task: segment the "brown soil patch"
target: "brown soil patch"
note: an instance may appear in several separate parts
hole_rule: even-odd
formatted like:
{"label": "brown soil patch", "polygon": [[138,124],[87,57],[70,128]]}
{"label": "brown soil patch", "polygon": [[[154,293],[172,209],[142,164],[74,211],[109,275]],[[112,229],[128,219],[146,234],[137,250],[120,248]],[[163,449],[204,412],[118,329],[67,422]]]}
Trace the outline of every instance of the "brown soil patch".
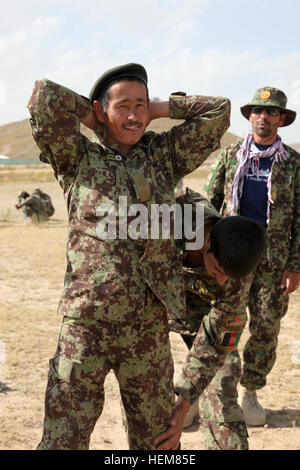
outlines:
{"label": "brown soil patch", "polygon": [[[41,436],[44,394],[48,370],[48,361],[55,351],[61,320],[56,311],[62,289],[65,266],[65,247],[67,231],[67,220],[64,200],[58,184],[41,178],[40,170],[30,170],[31,178],[24,177],[30,173],[24,168],[23,179],[15,180],[10,170],[11,179],[0,179],[0,338],[5,345],[6,361],[0,364],[0,449],[35,449]],[[259,394],[260,401],[267,410],[267,426],[249,429],[250,449],[300,449],[300,363],[300,350],[298,356],[292,348],[294,342],[300,340],[300,318],[299,313],[300,295],[298,291],[291,296],[289,312],[283,320],[279,341],[278,358],[275,366],[269,377],[268,384]],[[127,449],[126,436],[121,424],[118,385],[112,373],[106,379],[106,401],[103,414],[97,424],[91,439],[91,449],[120,450]],[[14,208],[17,193],[22,190],[31,192],[38,184],[41,189],[50,194],[56,209],[54,216],[47,223],[37,226],[28,221]],[[204,449],[204,441],[200,426],[195,424],[182,434],[182,450]],[[177,376],[183,364],[187,351],[180,337],[172,332],[171,340]],[[189,179],[191,186],[197,189],[202,187],[203,181]],[[243,342],[248,337],[245,332]]]}

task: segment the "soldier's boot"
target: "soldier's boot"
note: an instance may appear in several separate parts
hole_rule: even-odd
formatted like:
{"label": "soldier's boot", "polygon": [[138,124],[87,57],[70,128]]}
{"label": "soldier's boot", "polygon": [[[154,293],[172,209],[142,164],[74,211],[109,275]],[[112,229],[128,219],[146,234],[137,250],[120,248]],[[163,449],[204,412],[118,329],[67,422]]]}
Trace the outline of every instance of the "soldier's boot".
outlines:
{"label": "soldier's boot", "polygon": [[264,409],[258,401],[256,391],[249,391],[244,388],[241,401],[241,405],[246,423],[247,425],[252,426],[261,426],[265,425],[266,421],[266,413]]}
{"label": "soldier's boot", "polygon": [[197,399],[191,406],[187,414],[186,414],[183,426],[183,428],[187,428],[187,427],[191,426],[196,418],[199,418],[199,400]]}

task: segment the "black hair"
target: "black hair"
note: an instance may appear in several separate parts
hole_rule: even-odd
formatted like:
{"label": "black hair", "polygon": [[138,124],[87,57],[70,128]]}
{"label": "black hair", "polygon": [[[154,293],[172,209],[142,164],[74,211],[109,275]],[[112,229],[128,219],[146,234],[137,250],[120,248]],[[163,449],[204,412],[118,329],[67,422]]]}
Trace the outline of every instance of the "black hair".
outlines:
{"label": "black hair", "polygon": [[261,259],[265,249],[266,243],[266,230],[264,226],[259,223],[241,216],[230,216],[221,219],[215,223],[210,232],[210,250],[213,254],[226,274],[234,278],[244,277],[256,268]]}
{"label": "black hair", "polygon": [[97,100],[98,101],[102,104],[104,111],[106,111],[108,106],[109,96],[109,91],[111,87],[115,84],[125,80],[125,81],[129,81],[133,82],[135,81],[143,84],[146,88],[147,100],[149,100],[149,93],[148,88],[144,81],[136,77],[128,76],[130,77],[123,77],[111,80],[103,89],[100,94]]}
{"label": "black hair", "polygon": [[21,198],[26,199],[30,196],[28,192],[24,191],[22,191],[19,195],[18,197]]}

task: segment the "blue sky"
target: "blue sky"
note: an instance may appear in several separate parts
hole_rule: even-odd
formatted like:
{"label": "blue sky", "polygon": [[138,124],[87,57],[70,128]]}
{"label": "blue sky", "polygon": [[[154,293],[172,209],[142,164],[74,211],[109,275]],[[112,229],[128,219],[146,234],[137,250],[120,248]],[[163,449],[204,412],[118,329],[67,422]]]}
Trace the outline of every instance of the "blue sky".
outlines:
{"label": "blue sky", "polygon": [[35,79],[47,77],[86,95],[98,76],[109,67],[126,62],[138,62],[143,64],[148,70],[150,96],[167,99],[171,91],[183,90],[190,94],[227,95],[232,101],[231,131],[242,136],[249,130],[249,124],[240,114],[239,107],[250,101],[257,88],[267,85],[280,87],[288,95],[288,106],[298,112],[298,118],[293,125],[279,131],[285,142],[290,143],[300,142],[300,4],[298,0],[129,0],[43,0],[0,0],[2,22],[0,34],[0,125],[28,117],[26,107]]}

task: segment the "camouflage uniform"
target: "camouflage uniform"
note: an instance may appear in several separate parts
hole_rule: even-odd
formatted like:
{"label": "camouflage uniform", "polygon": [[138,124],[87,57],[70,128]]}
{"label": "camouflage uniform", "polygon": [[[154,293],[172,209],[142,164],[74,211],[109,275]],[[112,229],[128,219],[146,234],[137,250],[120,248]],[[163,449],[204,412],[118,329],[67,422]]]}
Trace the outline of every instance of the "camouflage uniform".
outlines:
{"label": "camouflage uniform", "polygon": [[[39,189],[36,189],[31,196],[28,196],[28,193],[22,192],[18,197],[18,202],[17,209],[22,209],[25,215],[29,217],[35,217],[39,221],[45,221],[54,214],[54,208],[50,197]],[[28,197],[24,197],[25,193]]]}
{"label": "camouflage uniform", "polygon": [[51,200],[50,196],[39,189],[34,190],[34,194],[37,194],[40,198],[42,202],[43,210],[44,215],[48,218],[52,216],[54,214],[55,210]]}
{"label": "camouflage uniform", "polygon": [[[288,296],[282,295],[281,281],[284,270],[295,271],[300,271],[300,163],[299,154],[290,147],[283,145],[289,154],[289,159],[285,163],[277,162],[273,167],[271,181],[273,203],[270,206],[270,213],[267,231],[267,248],[264,256],[255,273],[251,287],[248,306],[250,314],[250,323],[249,327],[251,335],[243,351],[244,362],[241,383],[247,390],[254,391],[263,387],[266,383],[266,378],[275,363],[277,342],[280,326],[280,321],[287,311],[288,305]],[[212,166],[206,185],[206,189],[214,206],[225,216],[231,214],[230,197],[232,184],[238,163],[237,154],[242,141],[238,141],[221,151],[216,162]]]}
{"label": "camouflage uniform", "polygon": [[[223,286],[218,285],[215,279],[209,276],[204,267],[192,268],[184,266],[184,272],[186,291],[186,317],[180,320],[176,319],[169,319],[169,326],[171,331],[180,333],[183,339],[190,350],[185,367],[177,381],[175,389],[182,397],[191,403],[200,397],[200,413],[205,434],[206,448],[210,450],[222,449],[231,450],[243,450],[248,448],[247,435],[247,430],[242,411],[237,401],[237,392],[236,388],[240,371],[240,358],[237,350],[239,339],[247,320],[246,311],[246,306],[248,298],[246,286],[250,287],[252,275],[248,276],[242,280],[229,279]],[[204,225],[211,223],[212,218],[221,217],[214,207],[204,198],[191,191],[193,201],[204,205]],[[242,283],[245,288],[241,289]]]}
{"label": "camouflage uniform", "polygon": [[[173,409],[172,377],[173,368],[167,331],[167,311],[179,317],[185,313],[184,290],[180,256],[173,239],[112,239],[100,240],[97,235],[97,225],[101,219],[97,210],[107,203],[114,206],[118,212],[119,196],[127,196],[128,206],[142,202],[148,209],[152,203],[175,203],[174,187],[180,178],[200,165],[219,144],[219,140],[229,125],[230,102],[225,98],[170,96],[170,118],[187,119],[184,123],[160,134],[149,132],[126,154],[120,153],[116,147],[91,142],[80,133],[80,122],[93,110],[90,101],[66,88],[45,79],[36,83],[29,105],[33,135],[43,154],[51,164],[66,197],[69,216],[69,236],[67,248],[67,266],[64,290],[59,307],[64,319],[57,352],[50,365],[49,381],[46,393],[46,412],[43,438],[39,448],[87,448],[90,434],[103,406],[103,380],[111,368],[118,378],[129,425],[130,445],[131,449],[153,449],[153,438],[165,429]],[[88,402],[83,401],[85,396],[89,397]]]}

